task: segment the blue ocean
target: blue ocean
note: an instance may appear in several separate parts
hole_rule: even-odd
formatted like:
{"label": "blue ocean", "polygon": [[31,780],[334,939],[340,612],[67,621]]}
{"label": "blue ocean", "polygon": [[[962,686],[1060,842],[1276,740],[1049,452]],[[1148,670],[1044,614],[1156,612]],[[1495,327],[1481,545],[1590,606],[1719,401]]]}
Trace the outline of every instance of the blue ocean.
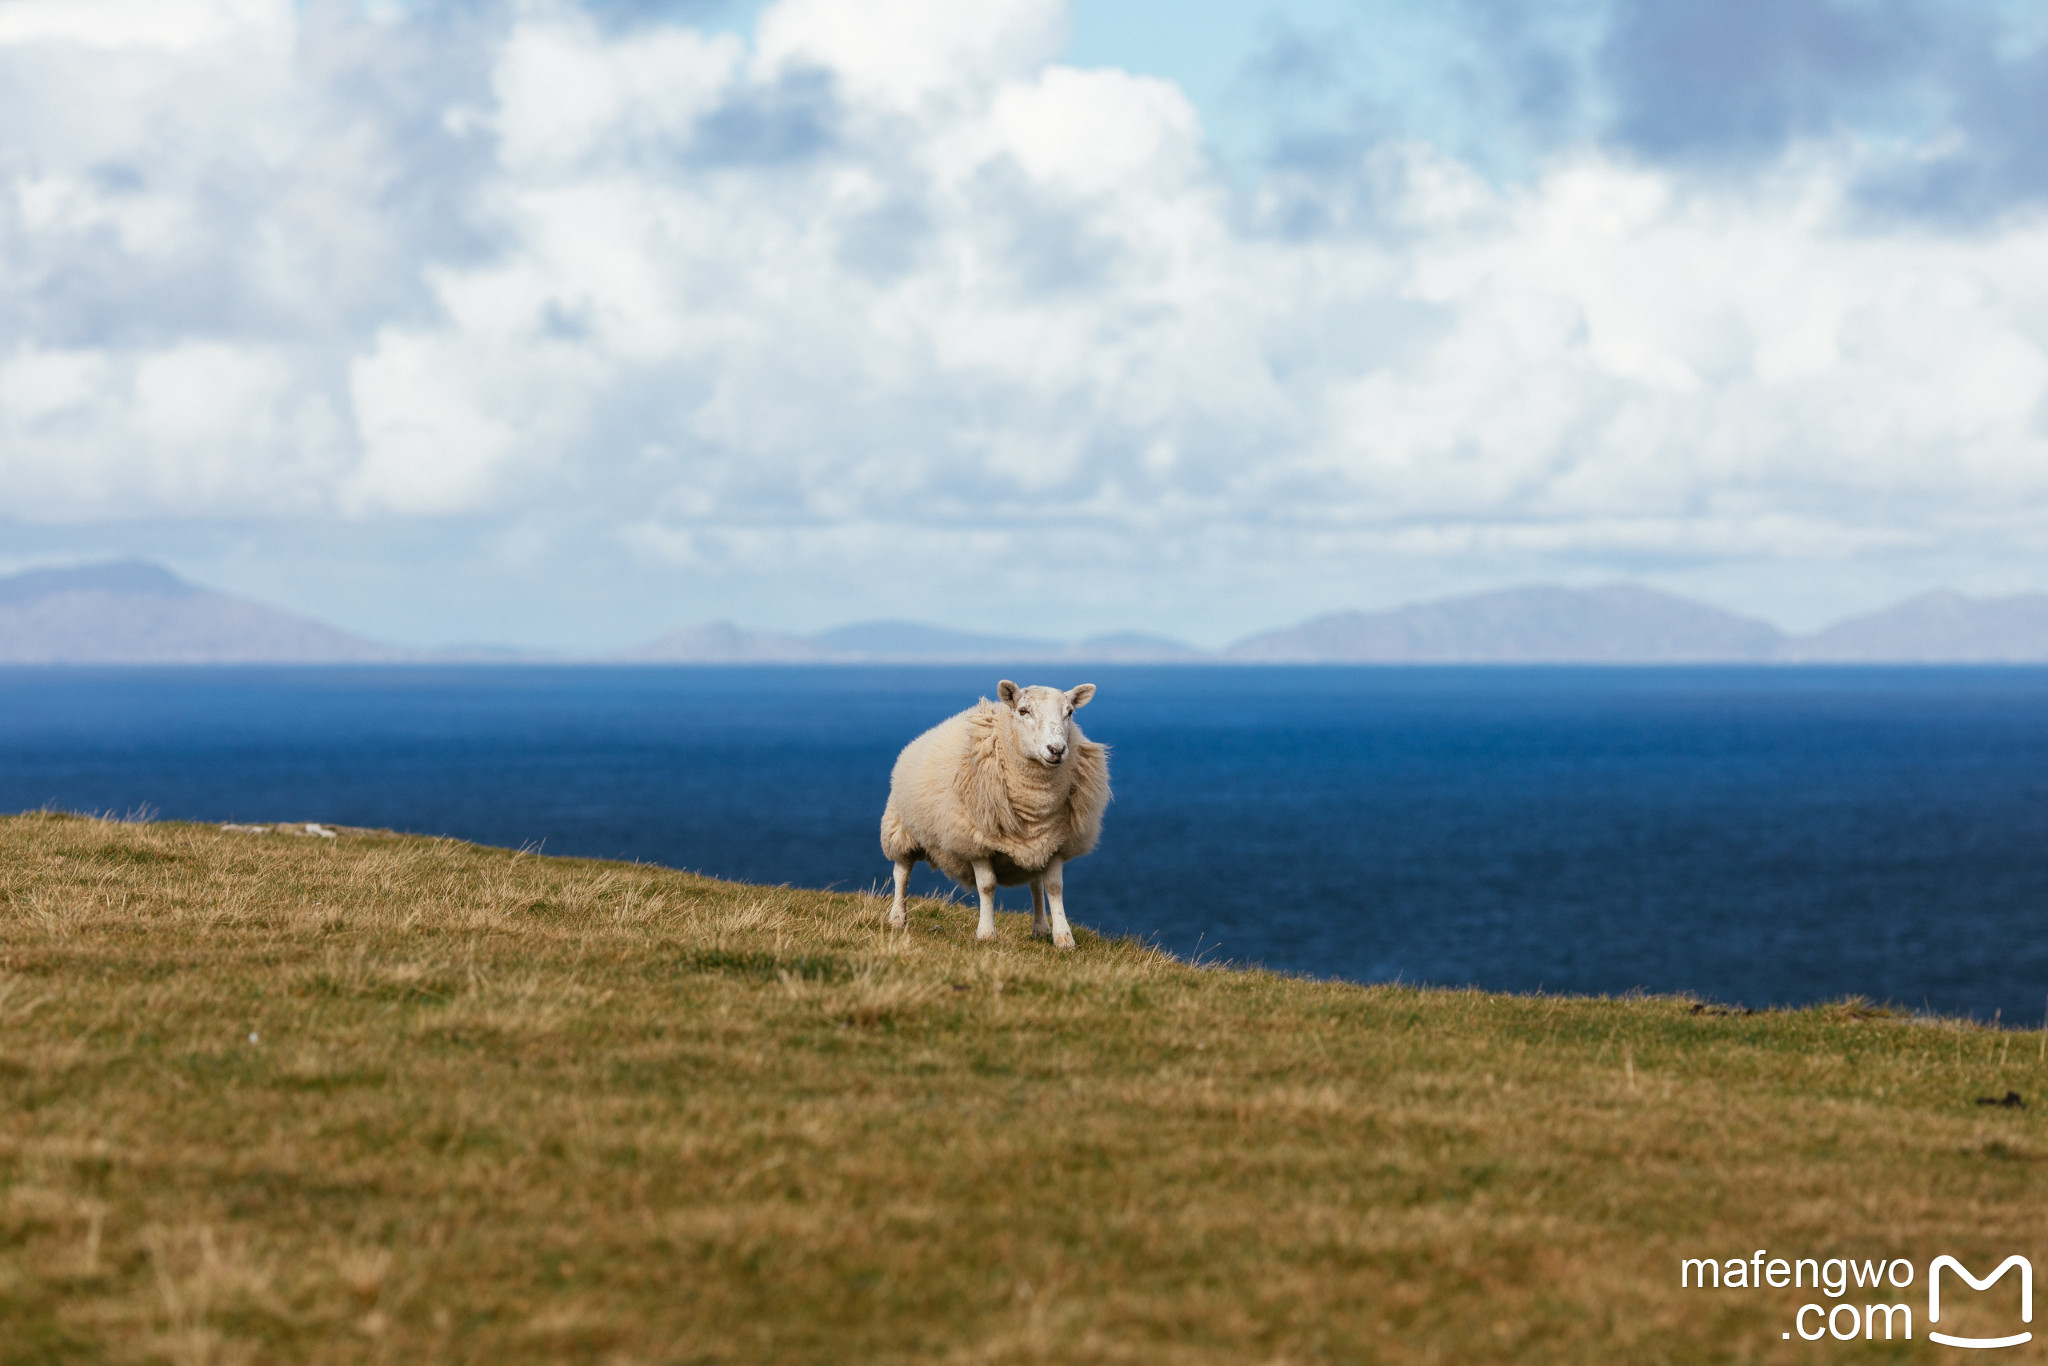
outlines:
{"label": "blue ocean", "polygon": [[[1800,1004],[1855,994],[1916,1009],[2038,1023],[2048,996],[2048,669],[1108,667],[585,668],[479,667],[0,669],[0,809],[55,808],[215,821],[314,820],[439,834],[554,853],[633,859],[759,882],[860,889],[887,883],[875,832],[894,754],[914,734],[994,689],[997,678],[1101,687],[1080,721],[1111,747],[1115,796],[1101,849],[1068,872],[1068,908],[1078,924],[1144,937],[1177,954],[1329,977],[1577,993],[1687,992],[1734,1005]],[[1005,908],[1028,908],[1027,890],[1004,889]]]}

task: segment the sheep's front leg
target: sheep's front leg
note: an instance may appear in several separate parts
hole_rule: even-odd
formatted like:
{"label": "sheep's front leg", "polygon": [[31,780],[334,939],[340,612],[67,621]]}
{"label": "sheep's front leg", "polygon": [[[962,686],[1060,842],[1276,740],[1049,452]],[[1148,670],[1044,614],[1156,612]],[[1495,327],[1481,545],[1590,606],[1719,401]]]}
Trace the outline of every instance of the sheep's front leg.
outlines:
{"label": "sheep's front leg", "polygon": [[906,887],[913,863],[899,860],[894,862],[894,890],[892,903],[887,922],[889,927],[907,929]]}
{"label": "sheep's front leg", "polygon": [[1047,937],[1050,933],[1050,924],[1047,916],[1044,880],[1041,876],[1032,880],[1030,884],[1033,902],[1033,926],[1032,933],[1034,938]]}
{"label": "sheep's front leg", "polygon": [[1048,902],[1053,943],[1056,948],[1071,949],[1075,947],[1075,940],[1064,910],[1063,895],[1063,864],[1057,857],[1050,864],[1043,875],[1042,880]]}
{"label": "sheep's front leg", "polygon": [[972,863],[980,904],[980,917],[976,938],[981,941],[992,940],[995,936],[995,899],[996,877],[990,861],[980,860]]}

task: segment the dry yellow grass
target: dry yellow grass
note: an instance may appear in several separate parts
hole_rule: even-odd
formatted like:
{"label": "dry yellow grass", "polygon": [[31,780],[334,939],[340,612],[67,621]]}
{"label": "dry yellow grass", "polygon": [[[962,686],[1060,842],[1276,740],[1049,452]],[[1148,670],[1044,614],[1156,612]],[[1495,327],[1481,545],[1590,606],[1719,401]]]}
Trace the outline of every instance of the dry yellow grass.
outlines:
{"label": "dry yellow grass", "polygon": [[[1848,1007],[1730,1017],[1676,999],[1594,1000],[1350,986],[1190,965],[1084,933],[1078,952],[1058,955],[1008,915],[994,947],[973,944],[971,911],[919,904],[908,940],[883,931],[884,902],[358,831],[330,839],[32,815],[0,821],[0,1361],[823,1362],[1796,1361],[1826,1355],[1954,1356],[1925,1342],[1849,1346],[1781,1338],[1805,1293],[1680,1291],[1679,1257],[1749,1255],[2043,1257],[2043,1036],[1906,1020]],[[2013,1089],[2030,1109],[1976,1106]]]}

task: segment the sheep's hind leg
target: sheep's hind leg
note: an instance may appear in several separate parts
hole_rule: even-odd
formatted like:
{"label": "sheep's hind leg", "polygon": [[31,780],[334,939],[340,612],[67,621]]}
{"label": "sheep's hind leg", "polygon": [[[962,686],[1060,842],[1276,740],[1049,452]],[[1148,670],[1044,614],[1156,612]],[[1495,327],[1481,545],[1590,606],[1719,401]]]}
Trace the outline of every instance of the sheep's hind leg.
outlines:
{"label": "sheep's hind leg", "polygon": [[1064,910],[1063,893],[1063,865],[1061,860],[1054,859],[1044,873],[1042,879],[1049,906],[1053,944],[1056,948],[1072,950],[1075,946],[1075,940]]}
{"label": "sheep's hind leg", "polygon": [[973,862],[972,866],[980,903],[980,917],[976,936],[979,941],[992,940],[995,936],[995,898],[996,878],[991,862],[983,860]]}
{"label": "sheep's hind leg", "polygon": [[907,930],[906,886],[909,875],[915,863],[911,861],[897,860],[894,864],[894,889],[892,903],[887,922],[889,927]]}
{"label": "sheep's hind leg", "polygon": [[1046,906],[1046,898],[1043,877],[1032,879],[1030,885],[1033,902],[1033,925],[1032,934],[1034,938],[1048,937],[1051,932]]}

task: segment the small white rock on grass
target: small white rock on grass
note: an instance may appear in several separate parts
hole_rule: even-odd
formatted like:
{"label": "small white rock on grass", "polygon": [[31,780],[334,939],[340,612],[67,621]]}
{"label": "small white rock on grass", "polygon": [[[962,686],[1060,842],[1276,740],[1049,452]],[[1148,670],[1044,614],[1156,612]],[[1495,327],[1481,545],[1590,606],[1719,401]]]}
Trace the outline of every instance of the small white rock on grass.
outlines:
{"label": "small white rock on grass", "polygon": [[276,825],[223,823],[218,828],[224,831],[247,833],[268,833],[277,832],[326,838],[338,838],[339,832],[317,823],[307,823],[302,826],[294,824],[284,824]]}

